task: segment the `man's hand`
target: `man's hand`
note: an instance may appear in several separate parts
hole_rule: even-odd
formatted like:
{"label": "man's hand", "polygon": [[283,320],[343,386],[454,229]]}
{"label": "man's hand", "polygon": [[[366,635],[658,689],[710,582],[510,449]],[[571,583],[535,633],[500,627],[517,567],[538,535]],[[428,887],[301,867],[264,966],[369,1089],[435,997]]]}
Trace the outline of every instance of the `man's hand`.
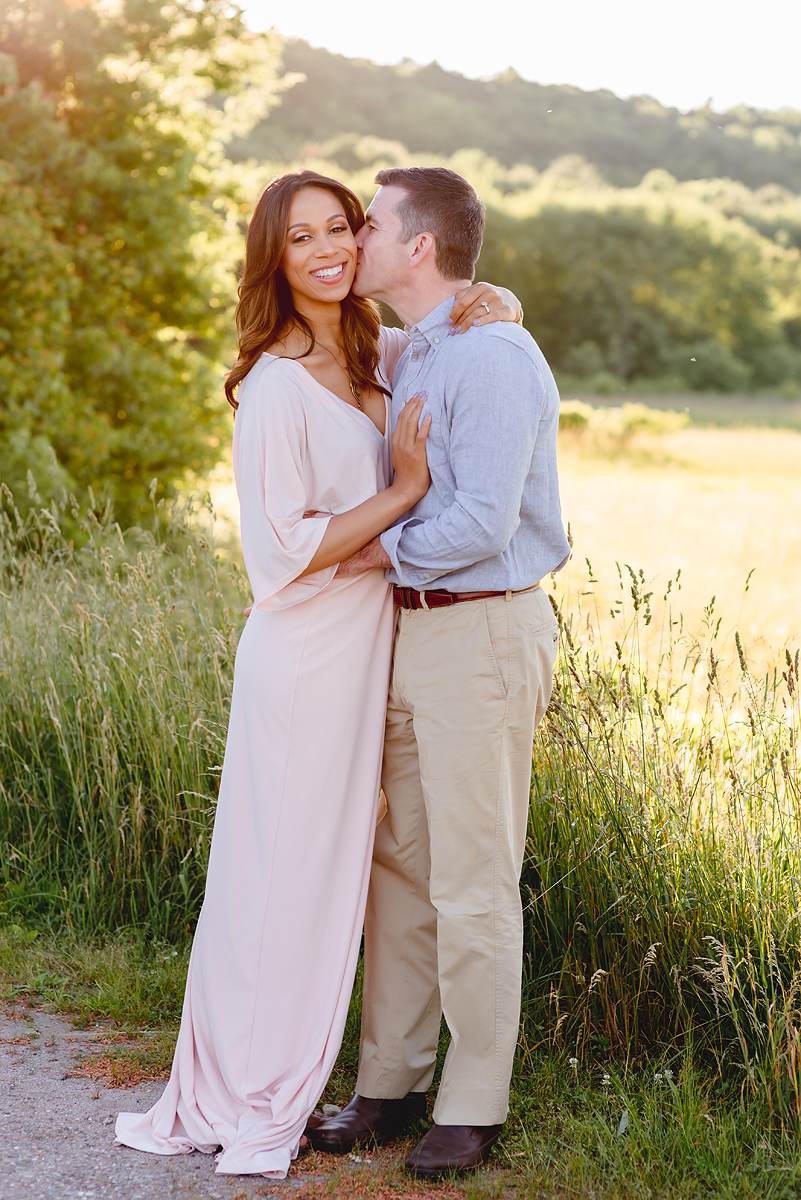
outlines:
{"label": "man's hand", "polygon": [[392,564],[381,543],[380,538],[376,537],[355,554],[344,560],[338,566],[336,575],[349,576],[359,574],[372,569],[390,567]]}

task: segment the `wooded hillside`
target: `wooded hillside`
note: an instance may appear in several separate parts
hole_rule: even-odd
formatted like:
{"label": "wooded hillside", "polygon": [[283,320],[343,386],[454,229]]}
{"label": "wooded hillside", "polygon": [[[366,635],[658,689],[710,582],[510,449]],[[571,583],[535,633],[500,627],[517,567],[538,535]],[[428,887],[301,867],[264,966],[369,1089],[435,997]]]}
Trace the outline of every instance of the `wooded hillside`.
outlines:
{"label": "wooded hillside", "polygon": [[230,149],[234,158],[294,159],[312,147],[325,147],[327,155],[349,167],[347,134],[369,135],[401,142],[410,152],[449,155],[464,147],[481,149],[508,167],[521,162],[542,169],[563,154],[579,154],[596,165],[607,181],[620,186],[634,186],[650,169],[663,168],[680,180],[727,177],[755,188],[771,182],[801,191],[801,113],[796,111],[766,112],[741,106],[720,115],[705,107],[685,115],[646,96],[624,100],[607,91],[586,92],[572,86],[546,86],[526,81],[512,71],[489,81],[469,79],[433,64],[421,67],[408,63],[389,67],[343,57],[292,38],[284,44],[283,60],[286,71],[306,76],[285,94],[280,108]]}

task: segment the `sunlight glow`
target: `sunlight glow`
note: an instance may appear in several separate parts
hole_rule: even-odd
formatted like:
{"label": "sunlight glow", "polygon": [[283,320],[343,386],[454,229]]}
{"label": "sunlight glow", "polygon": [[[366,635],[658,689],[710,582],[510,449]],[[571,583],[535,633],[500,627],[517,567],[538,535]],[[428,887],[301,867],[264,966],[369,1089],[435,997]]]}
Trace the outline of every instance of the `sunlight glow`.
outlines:
{"label": "sunlight glow", "polygon": [[798,69],[798,47],[801,42],[801,4],[796,0],[763,0],[757,11],[743,0],[674,0],[670,6],[634,0],[560,0],[509,0],[497,6],[470,0],[454,7],[420,0],[381,6],[313,0],[244,0],[247,21],[253,29],[277,28],[283,35],[300,37],[339,54],[393,64],[406,57],[422,65],[436,59],[442,67],[476,77],[491,76],[512,67],[523,77],[541,83],[566,83],[585,90],[608,89],[621,96],[652,95],[665,105],[686,109],[703,106],[710,98],[716,111],[742,104],[768,109],[801,108],[801,73]]}

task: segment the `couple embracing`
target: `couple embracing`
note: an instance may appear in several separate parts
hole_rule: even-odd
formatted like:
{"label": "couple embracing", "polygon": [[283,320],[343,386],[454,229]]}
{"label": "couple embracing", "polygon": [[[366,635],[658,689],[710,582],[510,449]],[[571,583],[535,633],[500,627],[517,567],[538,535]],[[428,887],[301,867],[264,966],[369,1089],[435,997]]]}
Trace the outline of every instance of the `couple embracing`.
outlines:
{"label": "couple embracing", "polygon": [[[519,882],[526,834],[533,734],[549,701],[557,638],[555,619],[539,581],[567,561],[556,471],[558,395],[550,370],[532,338],[516,322],[520,309],[512,294],[472,281],[483,235],[484,206],[467,181],[440,167],[383,170],[366,217],[357,197],[337,181],[306,171],[275,179],[261,195],[249,228],[237,318],[240,354],[225,387],[235,413],[233,448],[243,551],[254,600],[237,652],[229,728],[203,906],[195,935],[171,1080],[151,1112],[118,1116],[117,1142],[160,1155],[218,1151],[217,1172],[283,1177],[304,1145],[340,1153],[405,1134],[426,1112],[443,1014],[451,1037],[430,1128],[409,1156],[406,1169],[431,1179],[485,1163],[505,1120],[521,1008],[522,922]],[[357,1093],[340,1114],[326,1120],[315,1113],[341,1043],[364,927],[364,984]],[[406,331],[381,328],[378,307],[366,296],[387,302],[405,322]]]}

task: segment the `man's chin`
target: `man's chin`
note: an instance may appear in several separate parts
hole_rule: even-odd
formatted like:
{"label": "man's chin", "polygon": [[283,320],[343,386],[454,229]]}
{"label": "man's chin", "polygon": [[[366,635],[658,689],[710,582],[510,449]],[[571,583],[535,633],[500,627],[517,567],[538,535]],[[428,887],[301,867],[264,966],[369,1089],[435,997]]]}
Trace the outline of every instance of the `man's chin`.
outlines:
{"label": "man's chin", "polygon": [[371,293],[369,285],[369,281],[367,273],[359,263],[356,270],[351,290],[354,295],[361,297],[369,297]]}

